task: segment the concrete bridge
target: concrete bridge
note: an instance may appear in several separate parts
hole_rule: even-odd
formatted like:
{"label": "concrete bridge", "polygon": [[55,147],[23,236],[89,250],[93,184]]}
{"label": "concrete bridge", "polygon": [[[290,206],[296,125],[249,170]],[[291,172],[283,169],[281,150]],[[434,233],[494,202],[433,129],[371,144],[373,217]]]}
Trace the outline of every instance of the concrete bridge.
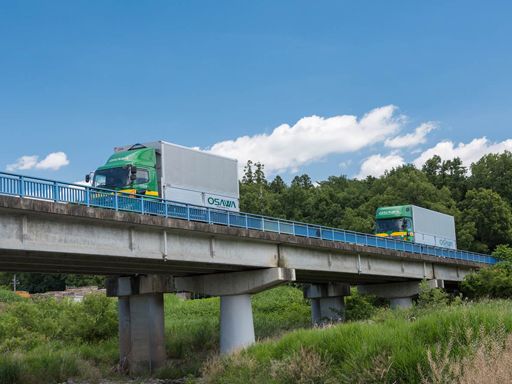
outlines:
{"label": "concrete bridge", "polygon": [[255,342],[250,295],[285,282],[295,281],[308,284],[304,295],[311,299],[313,323],[325,320],[343,320],[344,296],[350,295],[349,286],[358,286],[361,291],[390,299],[393,307],[411,305],[413,296],[419,292],[419,282],[425,278],[435,286],[458,283],[466,274],[485,265],[479,262],[438,257],[430,254],[408,252],[285,234],[106,209],[94,208],[82,205],[6,196],[0,196],[0,271],[10,271],[97,274],[107,275],[107,295],[119,297],[120,359],[133,371],[152,370],[165,362],[164,334],[163,293],[184,291],[221,297],[221,353],[227,353]]}

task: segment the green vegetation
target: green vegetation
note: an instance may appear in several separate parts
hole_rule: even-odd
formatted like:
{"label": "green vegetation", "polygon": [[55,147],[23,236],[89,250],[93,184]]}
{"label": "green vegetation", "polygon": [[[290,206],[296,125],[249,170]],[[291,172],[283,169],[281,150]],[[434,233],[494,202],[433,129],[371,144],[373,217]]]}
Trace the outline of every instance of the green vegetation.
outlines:
{"label": "green vegetation", "polygon": [[428,311],[416,309],[408,311],[381,311],[368,322],[355,322],[322,329],[294,331],[277,340],[272,340],[257,344],[238,354],[210,362],[205,369],[205,381],[211,383],[396,383],[419,383],[423,379],[432,382],[428,351],[447,351],[447,358],[456,360],[468,355],[481,335],[485,335],[502,330],[507,333],[512,332],[512,303],[508,301],[496,301],[452,306],[447,306]]}
{"label": "green vegetation", "polygon": [[[57,301],[53,299],[23,299],[9,291],[0,290],[0,383],[57,383],[73,377],[95,382],[103,377],[117,377],[118,346],[117,335],[117,311],[116,300],[97,294],[87,296],[82,303],[76,303],[69,300]],[[188,375],[197,375],[203,362],[218,352],[219,304],[218,298],[184,301],[173,295],[165,295],[166,346],[169,364],[156,374],[163,378],[178,378]],[[309,306],[299,289],[284,286],[253,296],[253,302],[256,337],[260,339],[278,336],[287,331],[309,326],[310,320]]]}

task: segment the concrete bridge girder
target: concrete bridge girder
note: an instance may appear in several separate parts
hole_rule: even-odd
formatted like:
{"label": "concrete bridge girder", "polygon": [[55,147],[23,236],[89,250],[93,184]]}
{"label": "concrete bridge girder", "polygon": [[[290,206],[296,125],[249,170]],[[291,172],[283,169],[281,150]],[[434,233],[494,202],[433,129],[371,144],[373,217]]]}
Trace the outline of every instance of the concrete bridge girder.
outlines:
{"label": "concrete bridge girder", "polygon": [[279,267],[296,269],[298,281],[307,282],[350,281],[355,284],[368,278],[376,282],[440,278],[448,280],[460,281],[465,274],[478,267],[476,263],[401,252],[389,250],[260,231],[172,219],[65,204],[0,196],[0,269],[12,271],[30,268],[32,263],[47,272],[91,273],[95,271],[108,275],[124,273],[166,273],[179,275],[249,269]]}

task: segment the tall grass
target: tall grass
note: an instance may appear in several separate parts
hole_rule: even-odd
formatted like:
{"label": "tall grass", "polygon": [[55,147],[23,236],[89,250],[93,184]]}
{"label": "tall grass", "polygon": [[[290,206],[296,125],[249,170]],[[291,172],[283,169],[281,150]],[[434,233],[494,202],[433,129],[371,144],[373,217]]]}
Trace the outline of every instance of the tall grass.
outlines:
{"label": "tall grass", "polygon": [[[49,383],[62,382],[69,378],[77,378],[92,383],[102,377],[115,377],[118,357],[117,322],[117,301],[101,295],[88,295],[83,302],[77,303],[67,300],[58,301],[49,298],[39,299],[23,299],[10,292],[0,290],[0,383]],[[219,332],[219,298],[184,301],[173,295],[165,295],[166,350],[169,359],[167,366],[157,374],[164,378],[176,378],[198,374],[204,360],[218,352]],[[291,287],[281,287],[253,296],[253,305],[256,335],[258,339],[276,336],[288,330],[308,326],[310,317],[308,303],[304,300],[300,291]]]}
{"label": "tall grass", "polygon": [[[289,333],[278,340],[272,340],[254,346],[239,354],[211,362],[204,368],[204,381],[212,383],[239,383],[243,382],[260,383],[319,383],[328,382],[351,383],[418,383],[425,379],[431,371],[427,351],[432,351],[440,345],[444,348],[449,345],[448,354],[450,359],[460,358],[471,355],[472,348],[476,335],[468,339],[468,329],[473,336],[481,333],[489,335],[499,329],[508,334],[512,329],[512,303],[508,301],[497,301],[450,307],[446,307],[442,309],[418,312],[397,312],[385,311],[375,317],[373,321],[342,324],[323,329],[301,330]],[[314,364],[318,368],[308,367],[311,376],[292,377],[285,367],[295,365],[298,371],[305,372],[305,368],[300,366],[301,357],[305,354],[309,356],[314,356],[301,364]]]}

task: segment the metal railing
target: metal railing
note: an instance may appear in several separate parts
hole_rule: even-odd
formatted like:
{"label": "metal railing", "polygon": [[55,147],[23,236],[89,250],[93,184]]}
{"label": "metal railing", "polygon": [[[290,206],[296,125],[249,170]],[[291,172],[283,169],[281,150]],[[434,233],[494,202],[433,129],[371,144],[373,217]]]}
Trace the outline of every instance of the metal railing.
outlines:
{"label": "metal railing", "polygon": [[95,207],[188,220],[248,229],[272,232],[310,238],[347,243],[439,257],[471,261],[488,264],[494,264],[498,261],[493,256],[460,250],[456,250],[434,246],[420,244],[362,233],[258,215],[203,207],[139,195],[129,195],[111,190],[0,172],[0,194],[65,203],[84,205],[90,207]]}

